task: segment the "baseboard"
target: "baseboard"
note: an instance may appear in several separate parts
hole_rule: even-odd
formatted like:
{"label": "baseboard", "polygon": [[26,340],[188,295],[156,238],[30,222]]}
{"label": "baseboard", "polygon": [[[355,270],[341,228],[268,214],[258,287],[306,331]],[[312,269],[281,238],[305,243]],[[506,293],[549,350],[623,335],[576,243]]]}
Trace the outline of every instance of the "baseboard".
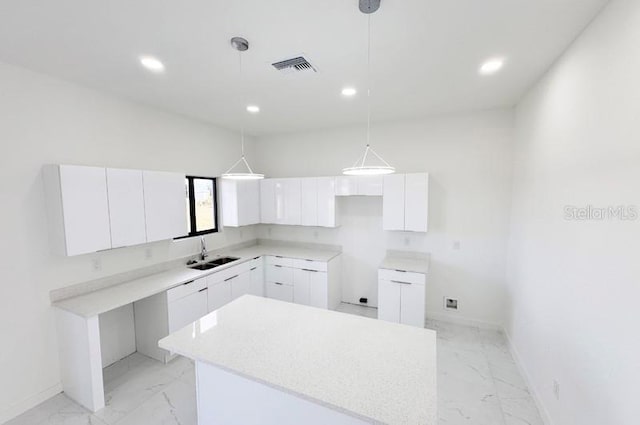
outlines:
{"label": "baseboard", "polygon": [[503,330],[503,326],[499,324],[490,322],[483,321],[462,316],[455,315],[442,313],[427,313],[427,319],[435,320],[452,323],[460,325],[477,327],[483,329],[499,330],[501,331]]}
{"label": "baseboard", "polygon": [[511,338],[506,328],[502,328],[502,331],[506,337],[508,346],[517,368],[524,380],[538,409],[542,420],[545,425],[553,425],[553,423],[547,409],[544,405],[537,389],[534,385],[531,376],[526,368],[518,351],[513,343]]}
{"label": "baseboard", "polygon": [[56,395],[62,392],[62,383],[57,383],[57,384],[39,393],[29,397],[11,406],[7,409],[1,412],[0,413],[0,424],[3,424],[16,417]]}

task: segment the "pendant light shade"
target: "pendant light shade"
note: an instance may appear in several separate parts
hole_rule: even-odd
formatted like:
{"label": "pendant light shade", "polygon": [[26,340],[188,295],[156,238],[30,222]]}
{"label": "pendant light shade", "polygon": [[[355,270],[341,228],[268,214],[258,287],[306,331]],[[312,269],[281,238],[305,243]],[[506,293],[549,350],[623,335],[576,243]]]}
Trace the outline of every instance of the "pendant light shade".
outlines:
{"label": "pendant light shade", "polygon": [[[264,178],[264,174],[255,173],[250,166],[245,157],[244,144],[244,114],[241,120],[241,158],[233,164],[221,177],[224,179],[237,180],[259,180]],[[240,79],[240,86],[243,87],[242,80],[242,52],[249,50],[249,44],[246,39],[239,37],[233,37],[230,42],[232,47],[238,51],[239,57]],[[242,101],[244,101],[244,97],[241,92]]]}
{"label": "pendant light shade", "polygon": [[[370,46],[371,42],[371,14],[380,8],[380,0],[360,0],[360,10],[367,15],[368,20],[367,25],[368,36],[367,43],[367,134],[367,142],[364,154],[356,162],[352,167],[343,168],[343,175],[361,176],[382,175],[395,173],[395,169],[370,147],[371,120],[371,106],[370,95],[371,77],[370,79],[371,67],[370,54],[371,50]],[[377,160],[378,164],[372,164],[367,162],[368,159]]]}
{"label": "pendant light shade", "polygon": [[[367,144],[364,154],[352,167],[344,168],[342,173],[345,175],[365,176],[366,175],[383,175],[395,173],[395,168],[391,166],[371,148],[369,144]],[[370,154],[381,162],[382,165],[374,165],[366,162]]]}

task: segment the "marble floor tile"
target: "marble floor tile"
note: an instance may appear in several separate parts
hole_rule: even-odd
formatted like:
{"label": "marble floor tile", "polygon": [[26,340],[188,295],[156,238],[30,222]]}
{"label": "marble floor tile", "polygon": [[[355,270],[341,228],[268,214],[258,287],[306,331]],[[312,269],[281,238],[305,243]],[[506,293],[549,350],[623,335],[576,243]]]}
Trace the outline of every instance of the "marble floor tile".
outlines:
{"label": "marble floor tile", "polygon": [[[437,331],[438,393],[439,425],[543,425],[534,401],[512,357],[505,337],[501,332],[431,320],[427,320],[425,327]],[[136,353],[104,369],[105,395],[107,406],[93,415],[61,393],[6,424],[13,425],[196,425],[195,373],[193,363],[188,359],[179,356],[166,365]],[[342,303],[337,311],[372,318],[377,318],[377,308]]]}

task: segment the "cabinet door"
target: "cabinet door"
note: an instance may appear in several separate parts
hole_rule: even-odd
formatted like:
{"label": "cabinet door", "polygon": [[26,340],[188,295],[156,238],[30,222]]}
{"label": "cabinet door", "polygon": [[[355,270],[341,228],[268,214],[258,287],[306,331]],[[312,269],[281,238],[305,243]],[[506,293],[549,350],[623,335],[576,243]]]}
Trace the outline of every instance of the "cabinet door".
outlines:
{"label": "cabinet door", "polygon": [[250,279],[249,294],[260,296],[264,296],[264,270],[263,266],[259,265],[254,267],[250,270]]}
{"label": "cabinet door", "polygon": [[63,216],[66,251],[66,255],[70,256],[94,252],[111,248],[111,242],[106,175],[106,168],[60,165],[59,170],[60,187],[63,209]]}
{"label": "cabinet door", "polygon": [[238,203],[239,225],[242,226],[251,225],[260,223],[260,181],[238,181]]}
{"label": "cabinet door", "polygon": [[428,226],[428,186],[429,178],[427,173],[419,174],[406,174],[405,179],[405,230],[417,232],[427,232]]}
{"label": "cabinet door", "polygon": [[236,277],[231,280],[231,299],[234,300],[242,296],[242,295],[249,294],[250,291],[251,275],[250,271],[245,271]]}
{"label": "cabinet door", "polygon": [[378,319],[398,323],[400,322],[401,296],[401,291],[400,284],[395,283],[388,280],[378,280]]}
{"label": "cabinet door", "polygon": [[112,169],[106,169],[107,181],[111,235],[111,242],[113,248],[142,244],[146,242],[146,235],[143,182],[142,171],[138,170]]}
{"label": "cabinet door", "polygon": [[276,223],[277,214],[276,213],[275,179],[265,179],[260,181],[260,211],[261,223],[269,224]]}
{"label": "cabinet door", "polygon": [[357,195],[358,189],[357,178],[353,176],[337,176],[336,179],[335,196],[353,196]]}
{"label": "cabinet door", "polygon": [[317,179],[317,225],[324,227],[336,227],[338,224],[336,216],[335,178],[331,177],[323,177]]}
{"label": "cabinet door", "polygon": [[328,276],[326,272],[313,271],[309,271],[310,277],[309,305],[315,307],[328,309]]}
{"label": "cabinet door", "polygon": [[275,205],[275,218],[274,223],[279,224],[286,224],[286,209],[285,200],[286,202],[285,181],[282,179],[273,179],[273,186]]}
{"label": "cabinet door", "polygon": [[240,214],[238,181],[226,179],[220,179],[219,183],[220,203],[220,207],[222,211],[222,225],[228,227],[235,227],[240,226]]}
{"label": "cabinet door", "polygon": [[401,289],[400,322],[404,324],[420,327],[424,327],[425,323],[425,285],[417,284],[401,284]]}
{"label": "cabinet door", "polygon": [[315,178],[304,178],[300,180],[301,184],[301,225],[306,226],[318,226],[318,180]]}
{"label": "cabinet door", "polygon": [[284,204],[285,208],[284,213],[284,220],[283,224],[292,225],[301,225],[301,183],[300,179],[283,179],[284,185]]}
{"label": "cabinet door", "polygon": [[171,239],[175,237],[183,236],[188,233],[187,225],[186,192],[186,186],[185,175],[180,173],[151,171],[143,171],[143,178],[145,210],[147,242]]}
{"label": "cabinet door", "polygon": [[171,302],[167,303],[168,311],[168,317],[169,333],[172,333],[182,328],[206,315],[208,311],[207,287],[197,292],[192,294]]}
{"label": "cabinet door", "polygon": [[275,299],[289,302],[293,302],[293,286],[278,283],[270,282],[265,283],[267,298]]}
{"label": "cabinet door", "polygon": [[357,184],[357,194],[361,196],[383,196],[383,176],[362,176],[358,177]]}
{"label": "cabinet door", "polygon": [[225,305],[231,301],[231,282],[233,277],[224,281],[211,284],[209,284],[208,289],[208,311],[210,312],[218,309]]}
{"label": "cabinet door", "polygon": [[385,175],[383,180],[384,184],[383,203],[383,230],[404,231],[405,227],[405,176],[402,174]]}
{"label": "cabinet door", "polygon": [[310,305],[310,298],[311,272],[304,270],[298,269],[294,269],[293,276],[293,302],[297,304]]}

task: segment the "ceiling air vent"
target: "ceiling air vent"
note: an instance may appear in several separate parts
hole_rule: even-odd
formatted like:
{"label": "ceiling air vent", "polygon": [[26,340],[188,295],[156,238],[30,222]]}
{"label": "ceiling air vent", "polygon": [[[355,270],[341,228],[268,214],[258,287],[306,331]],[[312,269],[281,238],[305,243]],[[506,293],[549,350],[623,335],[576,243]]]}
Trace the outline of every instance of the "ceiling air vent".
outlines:
{"label": "ceiling air vent", "polygon": [[293,58],[277,62],[271,65],[277,70],[284,73],[313,72],[317,72],[316,68],[306,59],[302,56],[298,56]]}

